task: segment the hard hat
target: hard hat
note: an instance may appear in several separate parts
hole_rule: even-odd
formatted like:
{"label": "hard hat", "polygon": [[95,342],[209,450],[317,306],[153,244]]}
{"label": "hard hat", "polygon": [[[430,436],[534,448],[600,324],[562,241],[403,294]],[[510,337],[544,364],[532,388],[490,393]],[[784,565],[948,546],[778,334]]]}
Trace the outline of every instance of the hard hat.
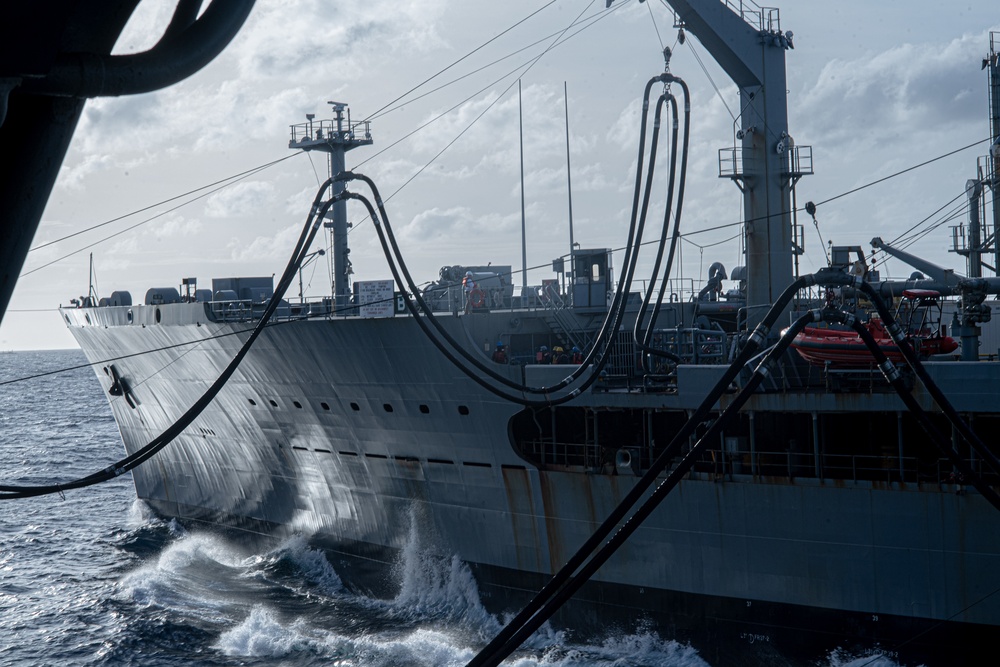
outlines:
{"label": "hard hat", "polygon": [[572,349],[573,352],[580,352],[579,348],[576,346],[575,345]]}
{"label": "hard hat", "polygon": [[543,345],[540,348],[541,351],[546,351],[548,350],[547,346]]}
{"label": "hard hat", "polygon": [[467,276],[465,277],[472,277],[472,275],[473,275],[471,271],[467,271],[465,275]]}
{"label": "hard hat", "polygon": [[502,341],[498,341],[496,345],[499,349],[499,347],[503,347],[503,345]]}

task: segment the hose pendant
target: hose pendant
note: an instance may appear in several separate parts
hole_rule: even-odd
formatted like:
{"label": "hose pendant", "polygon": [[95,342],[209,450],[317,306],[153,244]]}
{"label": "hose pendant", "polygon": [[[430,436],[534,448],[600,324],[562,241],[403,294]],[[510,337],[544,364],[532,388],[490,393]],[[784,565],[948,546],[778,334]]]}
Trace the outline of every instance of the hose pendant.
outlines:
{"label": "hose pendant", "polygon": [[901,376],[899,369],[895,367],[891,360],[887,359],[879,365],[880,369],[887,380],[891,383],[895,383]]}
{"label": "hose pendant", "polygon": [[750,336],[748,342],[753,342],[758,348],[765,342],[770,330],[762,321],[754,330]]}
{"label": "hose pendant", "polygon": [[893,321],[891,325],[887,328],[893,340],[898,344],[902,343],[905,338],[904,334],[897,322]]}
{"label": "hose pendant", "polygon": [[820,322],[825,320],[824,313],[823,309],[814,309],[808,312],[812,317],[814,322]]}
{"label": "hose pendant", "polygon": [[843,313],[843,323],[847,326],[853,328],[855,323],[856,323],[857,319],[853,314],[849,313]]}
{"label": "hose pendant", "polygon": [[772,361],[766,358],[757,366],[754,372],[760,376],[765,379],[770,376],[771,372],[771,367]]}

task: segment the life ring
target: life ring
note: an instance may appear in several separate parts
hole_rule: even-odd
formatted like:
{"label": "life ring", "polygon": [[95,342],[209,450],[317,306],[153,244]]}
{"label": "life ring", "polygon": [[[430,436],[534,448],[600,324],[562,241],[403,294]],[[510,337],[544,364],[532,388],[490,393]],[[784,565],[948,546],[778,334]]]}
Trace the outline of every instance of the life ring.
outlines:
{"label": "life ring", "polygon": [[469,301],[472,306],[477,308],[483,306],[485,302],[485,296],[483,291],[478,288],[473,288],[469,293]]}

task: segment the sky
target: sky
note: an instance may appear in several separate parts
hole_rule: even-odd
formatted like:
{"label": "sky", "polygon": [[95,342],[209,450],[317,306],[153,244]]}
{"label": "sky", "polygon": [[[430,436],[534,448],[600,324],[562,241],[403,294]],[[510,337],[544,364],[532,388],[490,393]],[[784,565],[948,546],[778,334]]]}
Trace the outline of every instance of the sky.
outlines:
{"label": "sky", "polygon": [[[737,186],[719,176],[718,149],[735,145],[733,114],[740,110],[737,90],[694,37],[679,45],[670,10],[663,0],[618,0],[608,12],[602,0],[465,0],[259,0],[242,32],[214,62],[184,82],[156,93],[88,101],[0,330],[0,350],[76,347],[55,308],[87,293],[90,252],[100,296],[127,289],[138,304],[149,287],[177,286],[187,276],[210,288],[212,278],[281,274],[327,165],[323,156],[288,149],[289,125],[305,122],[305,113],[331,118],[328,100],[349,103],[353,120],[370,119],[374,145],[349,152],[347,166],[376,180],[416,282],[435,280],[442,265],[521,264],[521,205],[518,90],[520,76],[528,263],[530,284],[552,277],[550,261],[569,251],[564,84],[567,90],[574,236],[584,247],[620,248],[626,240],[636,159],[641,95],[645,81],[663,70],[662,46],[672,46],[671,72],[687,81],[692,91],[691,151],[682,229],[686,236],[675,277],[679,284],[697,286],[715,260],[730,268],[741,263],[738,236],[742,207]],[[797,203],[825,201],[881,178],[989,137],[987,79],[980,65],[1000,24],[996,2],[838,1],[797,0],[781,6],[781,28],[794,31],[794,49],[786,52],[789,129],[797,144],[812,146],[815,173],[797,183]],[[825,266],[824,244],[865,246],[876,234],[891,242],[922,221],[941,224],[909,245],[908,250],[964,274],[964,259],[951,252],[951,228],[967,217],[942,222],[945,213],[964,203],[965,182],[976,175],[976,159],[987,152],[986,142],[898,177],[820,205],[815,220],[800,216],[805,232],[804,272]],[[391,278],[373,230],[358,204],[350,204],[350,246],[356,281]],[[114,50],[116,54],[151,48],[168,22],[173,2],[142,1]],[[306,295],[318,297],[330,292],[328,255],[303,270]],[[906,277],[912,270],[896,259],[879,265],[883,276]],[[661,216],[664,187],[654,193],[651,221]],[[648,273],[652,250],[641,258],[636,276]],[[554,39],[579,18],[565,42],[552,47]],[[429,83],[401,96],[461,58]],[[206,187],[247,171],[245,177]],[[250,170],[289,157],[259,172]]]}

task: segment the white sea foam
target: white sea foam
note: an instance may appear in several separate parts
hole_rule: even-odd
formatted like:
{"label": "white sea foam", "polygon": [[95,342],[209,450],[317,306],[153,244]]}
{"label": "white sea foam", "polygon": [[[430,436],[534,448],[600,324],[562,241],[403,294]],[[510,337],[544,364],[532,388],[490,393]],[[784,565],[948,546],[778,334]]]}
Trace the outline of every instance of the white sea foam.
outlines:
{"label": "white sea foam", "polygon": [[206,534],[187,534],[172,542],[155,559],[125,575],[119,583],[120,592],[138,604],[187,609],[193,612],[200,610],[212,614],[227,606],[230,601],[226,589],[240,574],[243,557],[220,539]]}
{"label": "white sea foam", "polygon": [[475,655],[472,650],[456,646],[453,638],[442,632],[424,629],[420,629],[401,637],[389,638],[368,636],[349,639],[340,638],[337,654],[341,657],[337,664],[346,667],[392,667],[402,664],[424,667],[459,667],[465,665]]}
{"label": "white sea foam", "polygon": [[286,558],[293,563],[301,575],[308,583],[322,594],[331,596],[343,593],[344,587],[341,579],[325,555],[321,550],[310,547],[305,536],[297,535],[286,540],[276,549],[267,555],[273,562],[282,558]]}
{"label": "white sea foam", "polygon": [[276,618],[273,612],[261,606],[255,606],[247,617],[234,627],[222,633],[214,647],[230,657],[281,658],[297,652],[309,652],[328,659],[335,659],[338,666],[345,667],[393,667],[401,664],[432,667],[458,667],[466,664],[474,654],[472,650],[457,646],[453,638],[439,631],[420,629],[402,636],[376,635],[344,636],[325,629],[310,627],[300,618],[284,624]]}
{"label": "white sea foam", "polygon": [[708,665],[690,645],[660,638],[655,632],[642,632],[607,638],[599,645],[553,644],[536,655],[509,658],[504,664],[513,667],[551,666],[556,667],[587,667],[603,666],[614,667],[642,667],[646,666],[669,667],[704,667]]}
{"label": "white sea foam", "polygon": [[132,503],[126,515],[125,523],[126,527],[133,530],[160,521],[147,503],[140,499],[136,498]]}
{"label": "white sea foam", "polygon": [[228,656],[280,658],[306,646],[310,641],[301,633],[302,625],[300,621],[285,625],[276,620],[271,612],[258,604],[252,608],[248,616],[234,627],[222,633],[215,646]]}
{"label": "white sea foam", "polygon": [[449,621],[490,634],[499,631],[500,625],[497,619],[486,611],[482,604],[477,584],[469,567],[456,556],[444,556],[425,546],[425,540],[417,512],[413,511],[411,515],[409,536],[396,569],[396,574],[399,580],[399,591],[392,605],[398,610],[404,610],[419,617],[427,617]]}
{"label": "white sea foam", "polygon": [[836,649],[828,655],[829,667],[900,667],[899,663],[894,660],[894,656],[891,652],[878,649],[874,649],[861,654],[849,652],[842,649]]}
{"label": "white sea foam", "polygon": [[188,531],[174,518],[165,520],[157,516],[145,501],[137,498],[133,501],[126,514],[125,521],[125,527],[133,531],[145,528],[161,526],[165,526],[171,535],[178,537],[186,535]]}

